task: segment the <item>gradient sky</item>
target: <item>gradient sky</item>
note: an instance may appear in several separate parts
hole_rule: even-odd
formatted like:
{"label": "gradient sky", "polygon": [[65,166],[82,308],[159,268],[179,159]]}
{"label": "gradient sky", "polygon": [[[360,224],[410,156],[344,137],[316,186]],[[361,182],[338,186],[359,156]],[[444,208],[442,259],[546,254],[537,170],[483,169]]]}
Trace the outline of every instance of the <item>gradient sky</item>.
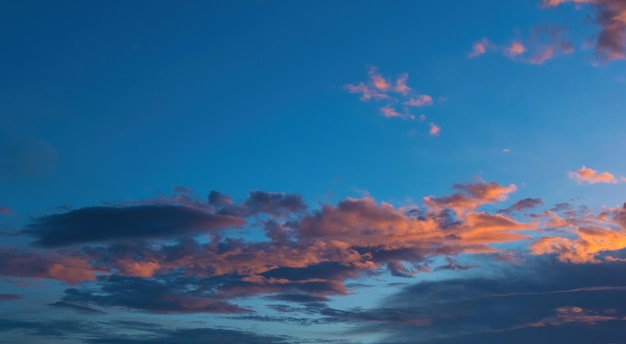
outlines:
{"label": "gradient sky", "polygon": [[0,5],[0,275],[0,343],[270,343],[281,344],[322,343],[623,343],[626,337],[626,140],[626,2],[621,0],[419,1],[255,1],[3,1]]}

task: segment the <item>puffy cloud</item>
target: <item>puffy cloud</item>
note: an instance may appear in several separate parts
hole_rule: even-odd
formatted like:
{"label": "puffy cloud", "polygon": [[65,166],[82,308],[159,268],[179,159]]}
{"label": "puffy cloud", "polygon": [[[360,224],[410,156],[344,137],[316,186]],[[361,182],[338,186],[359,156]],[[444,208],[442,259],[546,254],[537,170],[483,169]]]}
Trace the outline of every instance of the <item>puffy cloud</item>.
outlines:
{"label": "puffy cloud", "polygon": [[617,179],[609,172],[603,172],[599,173],[595,170],[583,166],[578,170],[572,171],[568,173],[569,178],[575,180],[580,183],[584,183],[583,182],[591,184],[600,183],[617,183]]}
{"label": "puffy cloud", "polygon": [[486,39],[474,43],[473,50],[469,55],[470,58],[482,55],[489,51],[498,53],[503,55],[514,61],[539,65],[559,55],[572,53],[574,49],[573,45],[567,37],[567,31],[560,27],[551,25],[541,25],[533,28],[529,38],[524,40],[514,40],[506,45],[493,43]]}
{"label": "puffy cloud", "polygon": [[626,304],[622,301],[626,279],[621,272],[626,263],[613,263],[605,265],[588,265],[552,264],[542,259],[535,258],[519,266],[509,266],[505,269],[495,271],[484,277],[470,277],[416,282],[381,300],[378,305],[341,310],[327,308],[320,311],[326,316],[351,323],[355,333],[366,333],[384,336],[377,343],[412,343],[416,342],[445,344],[450,343],[524,343],[537,338],[547,341],[582,343],[597,340],[599,332],[607,342],[619,342],[623,336]]}
{"label": "puffy cloud", "polygon": [[[556,254],[558,261],[576,263],[600,263],[604,254],[608,252],[613,252],[626,249],[626,208],[622,207],[607,209],[596,215],[586,212],[569,216],[561,225],[570,229],[561,236],[546,236],[538,239],[530,245],[531,253],[537,255]],[[615,257],[609,257],[606,261],[616,261]]]}
{"label": "puffy cloud", "polygon": [[511,214],[515,212],[520,212],[531,209],[535,208],[544,204],[541,198],[526,198],[516,202],[510,206],[504,209],[498,210],[498,213]]}
{"label": "puffy cloud", "polygon": [[395,86],[394,89],[395,91],[400,93],[403,95],[407,95],[411,90],[411,88],[407,86],[406,82],[407,82],[408,78],[408,74],[406,73],[402,73],[396,80]]}

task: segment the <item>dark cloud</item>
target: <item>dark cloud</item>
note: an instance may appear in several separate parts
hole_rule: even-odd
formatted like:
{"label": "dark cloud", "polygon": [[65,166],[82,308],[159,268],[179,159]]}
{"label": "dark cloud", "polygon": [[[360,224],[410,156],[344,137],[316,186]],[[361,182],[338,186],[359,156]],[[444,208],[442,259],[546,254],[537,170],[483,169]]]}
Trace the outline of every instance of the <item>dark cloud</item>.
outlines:
{"label": "dark cloud", "polygon": [[543,205],[542,199],[538,198],[527,198],[518,201],[508,207],[504,209],[498,210],[498,213],[509,214],[516,212],[520,212],[538,207]]}
{"label": "dark cloud", "polygon": [[251,311],[228,302],[216,296],[214,289],[222,283],[222,279],[199,279],[191,277],[186,277],[173,274],[169,276],[163,276],[159,279],[148,279],[131,277],[111,276],[91,288],[87,286],[81,289],[73,288],[67,289],[62,300],[64,302],[82,306],[97,305],[103,307],[117,307],[142,311],[152,313],[243,313]]}
{"label": "dark cloud", "polygon": [[251,191],[246,199],[240,204],[234,204],[230,197],[215,191],[211,191],[208,197],[209,204],[218,208],[218,213],[221,214],[242,217],[247,217],[254,216],[261,213],[279,217],[283,217],[292,213],[296,213],[305,211],[307,207],[300,194],[289,194],[258,191]]}
{"label": "dark cloud", "polygon": [[[381,343],[501,343],[525,343],[531,338],[541,338],[540,342],[550,342],[559,338],[567,338],[571,343],[610,342],[619,343],[626,335],[626,328],[623,323],[626,319],[626,275],[620,272],[626,267],[626,263],[592,264],[576,265],[553,263],[544,259],[535,259],[522,266],[510,267],[491,276],[423,282],[414,284],[383,300],[380,308],[341,310],[324,309],[322,315],[336,317],[359,325],[355,332],[370,332],[389,335]],[[574,329],[579,338],[571,334]]]}
{"label": "dark cloud", "polygon": [[164,344],[168,343],[187,344],[296,344],[303,342],[293,337],[261,334],[245,331],[213,328],[171,328],[156,324],[137,321],[116,320],[107,322],[103,321],[99,322],[80,320],[40,320],[0,319],[0,330],[3,334],[3,340],[14,343],[39,343],[51,340],[65,340],[72,343],[99,344]]}
{"label": "dark cloud", "polygon": [[111,336],[104,338],[100,338],[89,340],[88,343],[97,344],[147,344],[166,343],[189,344],[239,344],[243,343],[250,344],[279,344],[298,343],[287,337],[256,334],[251,332],[221,329],[203,328],[197,328],[195,329],[175,329],[167,331],[162,331],[155,337],[135,336],[131,337],[125,336]]}
{"label": "dark cloud", "polygon": [[5,301],[10,301],[17,300],[22,298],[22,296],[17,294],[0,294],[0,302]]}
{"label": "dark cloud", "polygon": [[44,247],[56,247],[76,244],[107,241],[130,239],[165,238],[199,233],[203,231],[243,225],[246,221],[230,216],[218,215],[190,207],[173,205],[141,205],[124,207],[93,207],[77,209],[65,213],[43,216],[38,218],[22,231],[37,238],[35,244]]}
{"label": "dark cloud", "polygon": [[476,265],[465,265],[459,264],[457,260],[451,257],[446,257],[447,264],[440,266],[436,267],[434,271],[449,270],[468,270],[477,267]]}
{"label": "dark cloud", "polygon": [[85,305],[62,301],[59,301],[52,304],[50,304],[50,306],[69,309],[83,313],[94,314],[106,314],[106,312],[101,311]]}

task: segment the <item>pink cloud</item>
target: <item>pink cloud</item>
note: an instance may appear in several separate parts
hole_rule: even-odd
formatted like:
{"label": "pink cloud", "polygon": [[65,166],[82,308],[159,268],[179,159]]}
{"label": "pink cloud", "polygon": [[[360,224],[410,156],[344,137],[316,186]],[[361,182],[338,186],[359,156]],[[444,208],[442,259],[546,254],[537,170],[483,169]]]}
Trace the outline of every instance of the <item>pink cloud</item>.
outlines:
{"label": "pink cloud", "polygon": [[472,52],[467,56],[471,58],[479,56],[485,54],[487,50],[487,47],[488,41],[485,39],[482,40],[473,44],[472,51]]}
{"label": "pink cloud", "polygon": [[380,108],[382,115],[387,118],[398,117],[404,119],[415,119],[415,116],[411,114],[407,113],[400,113],[396,111],[393,107],[389,106],[385,106],[381,108]]}
{"label": "pink cloud", "polygon": [[432,105],[433,101],[432,97],[428,95],[417,95],[417,97],[409,99],[409,100],[403,103],[404,104],[409,106],[422,107],[420,106]]}
{"label": "pink cloud", "polygon": [[390,83],[381,75],[377,73],[377,69],[376,67],[372,67],[369,72],[369,73],[373,86],[380,91],[385,92],[390,88]]}
{"label": "pink cloud", "polygon": [[396,81],[395,90],[395,91],[400,93],[403,95],[407,95],[411,90],[411,88],[407,86],[406,81],[407,83],[408,77],[408,73],[404,73],[400,75]]}
{"label": "pink cloud", "polygon": [[598,173],[596,170],[582,166],[582,168],[578,170],[569,172],[568,174],[569,178],[575,180],[580,183],[584,183],[583,182],[591,184],[600,183],[617,183],[617,180],[611,173],[607,172]]}
{"label": "pink cloud", "polygon": [[441,130],[440,126],[436,125],[435,123],[431,122],[430,125],[429,133],[431,136],[435,136],[439,134]]}
{"label": "pink cloud", "polygon": [[511,58],[515,58],[517,56],[525,53],[527,49],[526,48],[520,41],[514,41],[506,48],[505,49],[505,55],[506,55]]}

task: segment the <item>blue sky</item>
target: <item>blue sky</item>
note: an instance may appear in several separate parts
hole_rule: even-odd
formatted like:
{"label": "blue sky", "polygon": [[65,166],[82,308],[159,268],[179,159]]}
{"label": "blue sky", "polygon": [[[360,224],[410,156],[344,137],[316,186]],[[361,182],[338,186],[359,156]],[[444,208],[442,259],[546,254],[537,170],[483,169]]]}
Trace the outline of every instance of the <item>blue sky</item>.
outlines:
{"label": "blue sky", "polygon": [[[582,344],[601,327],[607,343],[622,337],[626,305],[611,306],[607,299],[623,296],[624,280],[610,275],[624,269],[626,165],[623,109],[626,105],[626,23],[626,5],[617,0],[531,0],[512,3],[488,0],[479,2],[331,1],[93,2],[8,1],[0,6],[0,167],[0,326],[15,342],[138,343],[158,341],[291,343],[326,340],[330,343],[403,343],[414,337],[426,343],[497,342],[527,338],[546,343],[567,332]],[[517,287],[504,282],[509,275],[540,276],[544,265],[553,266],[552,278],[536,285],[530,277]],[[431,302],[415,294],[430,288],[460,291],[438,293]],[[435,306],[438,302],[460,308],[454,317]],[[520,299],[535,296],[539,306],[523,308]],[[503,314],[486,299],[501,294]],[[544,295],[564,295],[560,305]],[[397,301],[415,298],[415,309]],[[77,333],[89,321],[89,332]],[[470,311],[486,304],[484,312]]]}

